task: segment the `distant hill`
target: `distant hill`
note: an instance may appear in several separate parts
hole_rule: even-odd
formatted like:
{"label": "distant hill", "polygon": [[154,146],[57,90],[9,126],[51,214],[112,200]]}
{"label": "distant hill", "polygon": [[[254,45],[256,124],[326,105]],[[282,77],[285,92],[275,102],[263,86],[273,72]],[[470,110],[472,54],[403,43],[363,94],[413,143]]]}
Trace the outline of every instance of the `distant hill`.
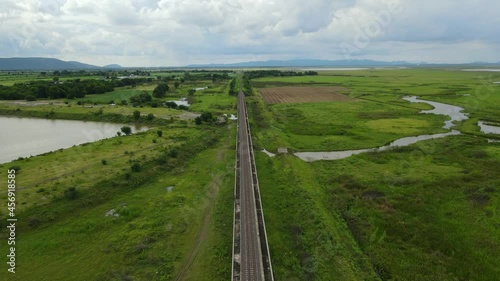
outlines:
{"label": "distant hill", "polygon": [[292,60],[278,60],[258,61],[242,62],[238,63],[222,64],[208,64],[188,65],[188,67],[371,67],[394,66],[411,66],[416,65],[411,63],[403,61],[397,61],[389,62],[369,60],[327,60],[305,59],[296,59]]}
{"label": "distant hill", "polygon": [[344,68],[351,67],[357,68],[358,67],[420,67],[454,67],[452,66],[461,67],[469,66],[486,67],[496,66],[500,67],[500,62],[493,63],[483,62],[477,62],[458,64],[438,64],[421,62],[423,63],[412,63],[404,61],[390,61],[392,62],[369,60],[328,60],[306,59],[296,59],[292,60],[279,60],[257,61],[223,64],[194,64],[186,66],[194,68],[199,67],[214,68],[218,67],[227,68],[236,67],[234,68],[243,67],[265,67],[263,68],[272,67],[316,67],[320,68],[325,67],[340,67]]}
{"label": "distant hill", "polygon": [[123,68],[123,67],[117,64],[108,64],[110,65],[106,65],[101,68],[112,69],[119,69]]}
{"label": "distant hill", "polygon": [[53,58],[49,58],[31,57],[29,58],[0,58],[0,70],[66,70],[89,69],[99,69],[100,67],[98,66],[86,64],[74,61],[64,61]]}

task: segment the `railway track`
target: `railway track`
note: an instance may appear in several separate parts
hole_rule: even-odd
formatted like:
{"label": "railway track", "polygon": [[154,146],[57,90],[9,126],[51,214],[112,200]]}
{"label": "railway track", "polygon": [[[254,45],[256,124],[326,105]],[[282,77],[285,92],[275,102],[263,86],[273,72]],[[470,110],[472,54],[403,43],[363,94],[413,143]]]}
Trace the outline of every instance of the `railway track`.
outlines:
{"label": "railway track", "polygon": [[240,91],[238,98],[238,126],[236,168],[234,216],[232,277],[232,281],[273,281],[272,267],[266,233],[265,224],[260,197],[260,193],[252,146],[251,136],[247,113],[244,93]]}

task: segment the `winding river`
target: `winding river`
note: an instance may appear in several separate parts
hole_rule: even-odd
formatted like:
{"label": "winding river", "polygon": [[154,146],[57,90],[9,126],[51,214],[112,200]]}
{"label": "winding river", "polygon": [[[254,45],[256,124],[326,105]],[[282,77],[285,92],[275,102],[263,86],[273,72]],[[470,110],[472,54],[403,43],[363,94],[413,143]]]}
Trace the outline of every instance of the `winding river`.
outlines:
{"label": "winding river", "polygon": [[[349,157],[353,155],[369,152],[383,151],[395,147],[399,147],[406,146],[425,140],[441,138],[453,135],[458,135],[461,133],[456,130],[451,130],[450,132],[430,135],[423,135],[411,137],[407,137],[396,140],[388,145],[376,148],[344,151],[322,152],[300,152],[293,154],[296,156],[305,161],[309,162],[323,160],[337,160]],[[409,97],[404,97],[403,99],[413,103],[426,103],[434,107],[434,109],[421,111],[422,114],[432,114],[445,115],[450,117],[450,120],[445,121],[443,128],[450,129],[454,126],[455,121],[459,122],[468,119],[467,115],[462,112],[464,108],[432,101],[422,100],[414,96]]]}

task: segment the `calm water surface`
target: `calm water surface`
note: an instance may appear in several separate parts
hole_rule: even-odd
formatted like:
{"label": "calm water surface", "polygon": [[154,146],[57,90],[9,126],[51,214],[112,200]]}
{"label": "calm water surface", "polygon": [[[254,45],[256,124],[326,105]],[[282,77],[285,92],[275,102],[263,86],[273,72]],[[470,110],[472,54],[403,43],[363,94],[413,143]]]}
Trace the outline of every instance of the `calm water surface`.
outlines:
{"label": "calm water surface", "polygon": [[[29,157],[64,148],[68,148],[72,146],[95,141],[115,136],[116,134],[124,124],[62,120],[54,120],[27,118],[9,117],[0,117],[0,163],[6,163],[21,157]],[[131,126],[133,133],[147,130],[147,127],[143,127]]]}
{"label": "calm water surface", "polygon": [[[293,154],[296,156],[305,161],[309,162],[321,160],[337,160],[349,157],[357,154],[375,151],[383,151],[395,147],[401,147],[416,143],[425,140],[441,138],[453,135],[458,135],[461,133],[455,129],[447,133],[409,137],[402,138],[394,141],[388,145],[376,148],[344,151],[320,152],[300,152]],[[443,128],[449,129],[454,126],[453,121],[462,121],[469,118],[462,112],[464,109],[460,107],[432,101],[421,100],[414,96],[411,97],[404,97],[405,100],[414,103],[422,102],[432,105],[435,109],[420,111],[424,114],[432,114],[445,115],[450,117],[450,120],[445,121]]]}

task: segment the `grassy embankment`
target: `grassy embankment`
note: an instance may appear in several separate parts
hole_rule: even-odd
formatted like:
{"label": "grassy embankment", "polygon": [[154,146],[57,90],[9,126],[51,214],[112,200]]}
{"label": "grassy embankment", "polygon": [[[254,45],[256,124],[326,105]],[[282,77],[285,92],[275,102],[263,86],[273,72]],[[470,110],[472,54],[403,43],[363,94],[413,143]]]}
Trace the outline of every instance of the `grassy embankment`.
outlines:
{"label": "grassy embankment", "polygon": [[[272,148],[282,146],[305,150],[333,149],[323,142],[303,141],[311,138],[338,138],[344,149],[359,148],[364,141],[380,144],[388,139],[440,130],[442,118],[430,115],[417,115],[419,106],[399,100],[402,95],[428,95],[423,98],[464,106],[466,111],[471,113],[472,121],[467,121],[458,128],[471,134],[421,142],[411,146],[384,152],[357,155],[339,161],[306,163],[290,155],[271,158],[262,153],[257,153],[257,165],[275,277],[279,280],[493,280],[499,275],[498,264],[500,249],[500,216],[500,180],[497,175],[500,165],[500,147],[495,143],[489,143],[472,123],[474,118],[498,121],[498,86],[475,89],[482,86],[480,74],[433,70],[382,70],[378,71],[334,72],[314,77],[272,78],[259,79],[254,85],[276,85],[331,84],[347,87],[350,95],[362,100],[357,102],[281,105],[265,105],[257,95],[251,108],[252,129],[258,145]],[[470,89],[461,91],[472,96],[455,96],[453,92],[461,87]],[[473,107],[470,100],[479,100],[479,106]],[[335,130],[344,130],[344,135],[335,136]]]}
{"label": "grassy embankment", "polygon": [[[86,97],[92,103],[85,106],[76,105],[77,100],[61,100],[14,103],[4,101],[1,106],[2,113],[11,112],[17,116],[120,122],[137,121],[131,119],[132,112],[139,109],[143,115],[151,113],[155,115],[153,130],[135,135],[111,138],[1,165],[0,177],[5,176],[9,167],[16,166],[20,168],[17,174],[16,243],[16,275],[11,275],[5,270],[0,273],[0,280],[173,280],[221,280],[229,278],[231,268],[232,200],[234,181],[234,148],[235,126],[231,122],[228,127],[195,126],[183,121],[170,120],[171,116],[179,116],[184,112],[173,109],[106,105],[108,97],[115,99],[138,93],[132,91],[152,89],[150,84],[133,89],[120,89],[111,93]],[[234,111],[235,99],[227,96],[224,84],[220,83],[218,87],[197,92],[194,96],[195,110]],[[188,86],[182,86],[164,100],[187,95]],[[6,208],[0,211],[4,227],[0,232],[0,238],[5,241],[8,234],[5,227]],[[7,244],[1,243],[0,252],[7,253]],[[6,206],[6,195],[1,195],[0,205]],[[113,208],[118,216],[104,216]],[[140,123],[149,122],[141,117]],[[158,130],[162,131],[162,137],[157,134]]]}
{"label": "grassy embankment", "polygon": [[[221,280],[230,275],[231,252],[234,143],[235,128],[232,124],[230,128],[163,128],[163,137],[158,137],[154,131],[131,136],[109,139],[86,145],[6,164],[0,174],[6,176],[6,168],[13,165],[22,168],[17,175],[17,198],[19,205],[16,214],[19,221],[17,227],[17,275],[10,275],[5,269],[0,275],[1,280],[108,280],[138,279],[171,280],[184,269],[183,280],[196,280],[196,276],[204,276],[204,280]],[[115,209],[120,217],[104,216],[110,209]],[[76,187],[76,195],[72,196],[67,191],[69,187]],[[133,163],[140,163],[139,172],[131,169]],[[7,244],[1,243],[0,252],[7,252]],[[2,240],[6,239],[6,230],[1,231]],[[2,195],[1,204],[6,206],[6,198]],[[2,209],[2,218],[6,215]]]}

